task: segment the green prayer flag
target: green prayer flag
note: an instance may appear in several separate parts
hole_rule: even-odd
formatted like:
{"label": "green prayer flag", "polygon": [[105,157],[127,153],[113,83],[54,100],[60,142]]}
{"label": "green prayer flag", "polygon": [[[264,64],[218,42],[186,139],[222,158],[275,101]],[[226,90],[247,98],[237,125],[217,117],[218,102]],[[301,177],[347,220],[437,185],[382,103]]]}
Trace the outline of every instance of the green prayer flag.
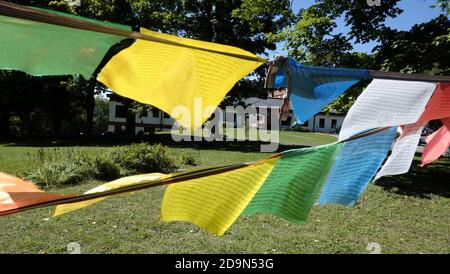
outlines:
{"label": "green prayer flag", "polygon": [[290,150],[283,153],[281,158],[277,161],[274,168],[269,176],[244,211],[242,215],[248,215],[258,213],[264,213],[271,214],[285,219],[294,223],[302,223],[306,220],[324,182],[334,162],[336,154],[340,150],[341,144],[336,143],[310,148]]}
{"label": "green prayer flag", "polygon": [[[109,49],[115,44],[124,39],[122,36],[114,35],[50,24],[6,16],[0,16],[0,69],[19,70],[35,76],[52,75],[72,75],[79,74],[89,79],[102,60]],[[38,9],[33,9],[47,13],[51,16],[53,14],[63,16],[68,19],[75,19],[79,21],[93,23],[104,26],[130,31],[130,27],[116,24],[107,23],[63,13]]]}

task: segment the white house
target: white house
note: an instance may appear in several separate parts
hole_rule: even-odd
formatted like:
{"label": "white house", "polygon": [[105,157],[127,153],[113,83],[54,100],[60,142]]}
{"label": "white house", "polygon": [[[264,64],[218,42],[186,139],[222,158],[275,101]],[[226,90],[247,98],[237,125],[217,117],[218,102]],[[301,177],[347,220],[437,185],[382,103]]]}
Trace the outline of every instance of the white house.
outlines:
{"label": "white house", "polygon": [[[327,113],[321,112],[317,114],[301,126],[308,128],[311,132],[337,133],[340,129],[345,118],[345,116],[332,111]],[[248,98],[244,100],[245,104],[253,106],[258,109],[258,113],[261,113],[261,109],[265,108],[276,107],[280,108],[284,99],[278,98],[270,98],[266,99],[254,98]],[[289,128],[296,120],[295,114],[293,112],[293,108],[291,103],[290,108],[290,113],[287,120],[280,123],[280,128]],[[270,121],[270,117],[264,118],[262,117],[258,120]],[[270,116],[270,111],[268,112]]]}
{"label": "white house", "polygon": [[328,113],[320,112],[310,119],[304,124],[302,126],[306,127],[311,131],[316,132],[331,133],[335,133],[339,132],[340,129],[345,118],[345,116],[343,115],[338,114],[334,113]]}
{"label": "white house", "polygon": [[[244,107],[253,106],[257,111],[258,118],[256,124],[249,123],[248,127],[265,127],[270,129],[271,117],[272,114],[270,109],[274,107],[278,109],[281,107],[285,94],[285,90],[269,91],[269,98],[264,99],[253,97],[242,100]],[[152,131],[156,129],[171,129],[175,122],[169,115],[152,106],[148,106],[141,115],[136,116],[136,134],[143,132]],[[322,112],[317,114],[301,126],[308,128],[311,132],[336,133],[340,131],[345,116],[333,112],[329,113]],[[126,122],[124,105],[119,102],[115,101],[112,95],[109,105],[109,123],[108,132],[116,132],[124,131]],[[290,114],[287,120],[280,123],[280,128],[289,128],[296,120],[291,103],[290,108]],[[239,128],[245,127],[247,122],[248,116],[243,120],[237,118],[236,111],[230,112],[234,117],[233,126]]]}
{"label": "white house", "polygon": [[[151,106],[145,107],[144,113],[136,116],[136,126],[135,133],[138,134],[141,132],[153,131],[155,129],[171,129],[175,122],[176,121],[167,114],[156,108]],[[124,105],[121,103],[116,101],[110,100],[109,103],[109,119],[108,132],[112,132],[117,133],[125,130],[126,120],[125,115],[126,113]]]}
{"label": "white house", "polygon": [[[312,132],[335,133],[339,132],[340,129],[345,118],[345,116],[337,113],[334,111],[326,112],[321,112],[317,114],[302,125],[300,125],[307,128]],[[268,103],[276,105],[281,106],[282,99],[287,96],[287,88],[279,88],[281,89],[268,90],[268,98],[273,101],[268,101]],[[290,110],[290,114],[287,121],[281,123],[281,128],[286,127],[290,127],[296,119],[293,113],[293,108],[291,103]],[[273,99],[279,99],[278,103],[274,102]]]}

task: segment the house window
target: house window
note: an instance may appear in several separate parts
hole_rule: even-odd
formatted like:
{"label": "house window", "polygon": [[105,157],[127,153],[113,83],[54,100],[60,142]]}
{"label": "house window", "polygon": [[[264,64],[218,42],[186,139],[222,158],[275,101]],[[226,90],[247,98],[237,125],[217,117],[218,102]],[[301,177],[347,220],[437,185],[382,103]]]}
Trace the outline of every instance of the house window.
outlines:
{"label": "house window", "polygon": [[336,119],[332,119],[331,122],[331,129],[336,129],[337,127],[337,120]]}
{"label": "house window", "polygon": [[121,105],[116,105],[116,109],[115,114],[116,118],[126,118],[126,110],[125,106]]}
{"label": "house window", "polygon": [[151,108],[153,118],[159,118],[160,116],[160,110],[158,108],[154,107]]}
{"label": "house window", "polygon": [[170,115],[164,112],[164,118],[170,118]]}
{"label": "house window", "polygon": [[143,109],[140,115],[140,117],[145,118],[148,116],[148,109],[149,111],[148,107],[143,107]]}
{"label": "house window", "polygon": [[324,127],[325,129],[325,119],[324,118],[320,118],[319,123],[319,128],[323,129]]}

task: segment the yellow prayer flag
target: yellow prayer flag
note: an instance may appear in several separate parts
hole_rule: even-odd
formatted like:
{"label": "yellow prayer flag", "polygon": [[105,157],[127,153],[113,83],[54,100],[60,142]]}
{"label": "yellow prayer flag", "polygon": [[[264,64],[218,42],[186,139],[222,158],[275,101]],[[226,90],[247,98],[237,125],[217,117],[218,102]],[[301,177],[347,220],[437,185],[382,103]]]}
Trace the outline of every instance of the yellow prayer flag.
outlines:
{"label": "yellow prayer flag", "polygon": [[[266,61],[251,53],[235,47],[174,36],[143,29],[141,29],[141,33],[154,37],[193,47],[207,49],[203,50],[138,39],[134,44],[115,55],[105,66],[99,74],[97,79],[118,94],[156,107],[171,115],[180,125],[189,128],[197,128],[211,115],[225,96],[237,82]],[[217,51],[249,57],[248,59],[212,52],[207,50]],[[189,110],[191,115],[181,115],[182,110]],[[194,110],[199,113],[198,118],[194,119]],[[174,111],[175,106],[180,108]]]}
{"label": "yellow prayer flag", "polygon": [[[149,181],[163,179],[169,177],[170,175],[159,173],[153,173],[149,174],[144,174],[133,176],[126,177],[118,179],[114,181],[101,185],[90,190],[84,193],[86,194],[90,194],[103,192],[128,186],[140,183],[145,181]],[[53,216],[54,217],[62,215],[94,204],[109,198],[108,196],[100,198],[67,204],[58,205],[55,209]]]}
{"label": "yellow prayer flag", "polygon": [[278,158],[272,158],[235,170],[219,174],[191,180],[171,185],[166,189],[161,208],[163,221],[187,221],[195,224],[212,233],[221,236],[232,225],[249,203],[271,172]]}

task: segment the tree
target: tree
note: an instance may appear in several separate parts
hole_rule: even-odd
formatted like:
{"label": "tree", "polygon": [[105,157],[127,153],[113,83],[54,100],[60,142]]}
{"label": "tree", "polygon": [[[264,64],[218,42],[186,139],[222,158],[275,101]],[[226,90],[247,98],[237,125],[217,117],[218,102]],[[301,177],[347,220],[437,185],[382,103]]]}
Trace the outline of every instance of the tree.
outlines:
{"label": "tree", "polygon": [[410,73],[422,73],[438,75],[448,75],[450,72],[450,40],[445,38],[449,36],[450,30],[450,20],[446,15],[441,15],[426,23],[414,25],[409,31],[402,31],[390,30],[385,32],[380,38],[380,43],[376,48],[375,60],[378,69],[389,71],[389,70]]}
{"label": "tree", "polygon": [[70,77],[66,76],[52,77],[32,77],[21,72],[13,71],[1,71],[0,74],[0,104],[1,106],[0,115],[2,119],[1,124],[2,129],[1,133],[3,137],[7,137],[11,135],[22,137],[41,136],[59,136],[62,132],[65,120],[72,120],[78,113],[77,109],[72,106],[76,99],[73,94],[68,91],[67,87]]}
{"label": "tree", "polygon": [[[276,49],[275,41],[269,39],[270,34],[279,32],[284,28],[292,16],[289,0],[232,0],[228,1],[218,0],[205,1],[201,0],[163,0],[159,1],[139,0],[83,0],[80,7],[69,7],[64,0],[8,0],[10,2],[47,8],[72,13],[90,18],[128,25],[138,30],[138,26],[186,37],[193,38],[236,46],[258,54],[263,54],[269,49]],[[85,126],[83,131],[87,134],[93,133],[95,102],[95,97],[103,87],[95,80],[97,74],[108,60],[119,51],[131,44],[133,40],[125,40],[110,50],[91,78],[87,80],[77,76],[61,89],[68,89],[77,103],[77,107],[83,106],[85,114]],[[254,75],[239,82],[230,92],[229,102],[235,102],[237,98],[246,97],[252,95],[263,95],[263,69],[259,69]],[[124,99],[124,103],[128,106],[128,120],[133,119],[132,111],[137,105]],[[9,121],[13,111],[3,110],[0,114],[0,121]],[[129,132],[134,131],[133,121],[127,121]],[[9,128],[9,124],[2,122],[1,127]],[[8,104],[4,96],[0,104]],[[6,82],[16,80],[9,78],[2,78]],[[54,124],[61,124],[55,116]],[[18,105],[8,105],[16,109]],[[59,126],[55,126],[57,133]],[[35,94],[41,92],[34,90]],[[49,76],[46,80],[51,81]]]}
{"label": "tree", "polygon": [[[272,35],[270,38],[275,41],[285,41],[289,54],[305,64],[333,67],[366,68],[366,69],[434,74],[448,74],[449,69],[450,49],[450,24],[448,16],[441,15],[427,23],[413,26],[410,31],[397,31],[385,25],[386,18],[394,18],[403,12],[397,5],[400,0],[383,0],[382,5],[378,7],[369,6],[365,0],[316,0],[314,4],[308,8],[300,10],[289,25],[281,33]],[[346,113],[362,90],[367,82],[363,82],[342,95],[325,109]],[[377,46],[372,53],[355,53],[352,46],[353,42],[366,43],[371,41],[378,42]],[[346,24],[351,30],[347,33],[336,33],[336,20],[342,16]],[[436,5],[440,7],[443,13],[449,15],[449,0],[437,0]]]}
{"label": "tree", "polygon": [[101,96],[97,96],[95,99],[94,120],[94,134],[99,135],[104,133],[107,131],[109,122],[109,102],[105,97]]}
{"label": "tree", "polygon": [[440,7],[444,14],[445,14],[449,15],[450,13],[450,0],[437,0],[436,4],[432,6],[436,7]]}

